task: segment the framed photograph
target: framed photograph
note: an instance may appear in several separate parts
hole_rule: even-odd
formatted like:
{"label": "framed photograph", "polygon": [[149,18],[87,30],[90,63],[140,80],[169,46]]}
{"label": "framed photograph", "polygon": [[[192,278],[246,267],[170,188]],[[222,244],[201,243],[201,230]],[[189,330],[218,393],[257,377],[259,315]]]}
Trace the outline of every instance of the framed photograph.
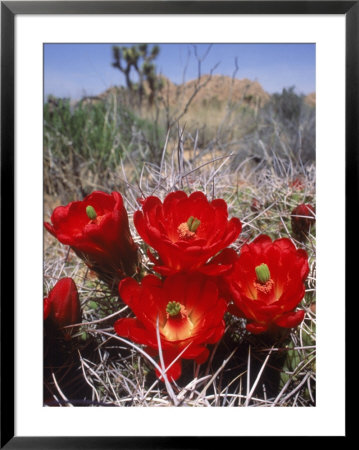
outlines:
{"label": "framed photograph", "polygon": [[187,1],[155,2],[8,2],[1,2],[1,366],[1,448],[196,448],[222,438],[296,436],[347,436],[345,409],[345,296],[346,280],[354,278],[353,260],[346,245],[355,221],[345,220],[358,192],[358,1],[298,2]]}

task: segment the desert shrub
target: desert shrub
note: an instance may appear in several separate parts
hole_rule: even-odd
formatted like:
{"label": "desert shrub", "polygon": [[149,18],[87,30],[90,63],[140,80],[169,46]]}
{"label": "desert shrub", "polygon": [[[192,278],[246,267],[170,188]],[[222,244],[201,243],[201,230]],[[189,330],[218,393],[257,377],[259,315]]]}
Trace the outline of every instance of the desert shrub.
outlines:
{"label": "desert shrub", "polygon": [[285,166],[290,169],[293,173],[302,168],[304,164],[315,163],[315,140],[316,134],[315,107],[309,106],[305,101],[305,96],[294,93],[294,88],[283,89],[282,93],[273,94],[268,102],[258,112],[252,119],[251,123],[238,142],[239,150],[235,156],[232,166],[235,170],[245,159],[251,160],[253,165],[261,167],[265,164],[270,164],[277,174],[281,175],[283,166],[279,161],[286,161]]}
{"label": "desert shrub", "polygon": [[261,112],[260,119],[263,125],[258,132],[258,137],[264,142],[272,142],[270,150],[280,156],[290,156],[294,161],[311,162],[315,160],[315,108],[306,104],[304,95],[296,94],[293,87],[287,89],[283,89],[282,93],[272,95],[271,99]]}
{"label": "desert shrub", "polygon": [[114,96],[103,99],[85,99],[73,105],[69,99],[61,99],[49,98],[44,107],[44,138],[45,192],[49,194],[60,193],[65,194],[69,184],[82,196],[97,184],[102,187],[112,189],[110,172],[117,172],[123,158],[130,157],[142,161],[147,158],[151,158],[164,141],[164,131],[151,121],[138,116]]}

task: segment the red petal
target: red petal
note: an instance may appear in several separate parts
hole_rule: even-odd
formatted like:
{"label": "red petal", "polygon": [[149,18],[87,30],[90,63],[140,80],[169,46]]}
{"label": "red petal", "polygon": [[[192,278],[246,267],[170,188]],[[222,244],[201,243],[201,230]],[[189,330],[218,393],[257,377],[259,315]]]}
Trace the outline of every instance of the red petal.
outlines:
{"label": "red petal", "polygon": [[232,264],[237,260],[238,260],[239,256],[235,250],[231,248],[226,248],[222,251],[211,260],[210,264],[214,263],[215,264],[226,264],[224,265]]}
{"label": "red petal", "polygon": [[197,356],[194,357],[194,358],[197,363],[198,364],[202,364],[207,361],[208,358],[210,353],[208,349],[206,347],[202,347],[201,349],[200,347],[200,351]]}
{"label": "red petal", "polygon": [[297,252],[297,256],[299,259],[301,263],[301,271],[300,275],[303,281],[306,279],[309,273],[308,255],[306,251],[302,249],[298,249]]}
{"label": "red petal", "polygon": [[140,211],[135,211],[134,215],[133,216],[133,221],[138,233],[145,242],[151,245],[150,243],[150,239],[147,233],[147,231],[145,219],[143,213]]}
{"label": "red petal", "polygon": [[279,247],[282,251],[296,251],[296,247],[295,246],[291,240],[287,238],[280,238],[276,240],[272,243]]}
{"label": "red petal", "polygon": [[44,319],[45,321],[48,317],[50,313],[51,309],[51,304],[48,298],[44,298]]}
{"label": "red petal", "polygon": [[119,285],[119,293],[124,302],[129,306],[140,321],[142,322],[143,326],[155,332],[157,316],[159,316],[161,324],[165,317],[165,308],[163,304],[165,301],[162,286],[162,281],[154,275],[150,274],[143,278],[141,284],[137,283],[133,278],[127,278],[121,281]]}
{"label": "red petal", "polygon": [[233,315],[240,318],[244,318],[245,316],[243,312],[242,312],[240,308],[238,308],[235,304],[231,303],[232,304],[228,305],[228,312]]}
{"label": "red petal", "polygon": [[247,323],[246,328],[246,329],[253,334],[259,334],[266,331],[268,328],[268,326],[263,324],[257,324],[259,323],[251,322],[253,323]]}
{"label": "red petal", "polygon": [[165,266],[159,266],[155,265],[153,268],[153,270],[161,275],[165,276],[169,276],[175,274],[176,272],[177,271],[169,267]]}
{"label": "red petal", "polygon": [[49,293],[47,302],[51,304],[51,310],[45,312],[59,328],[77,323],[81,321],[81,308],[77,288],[72,278],[67,277],[59,280]]}
{"label": "red petal", "polygon": [[251,243],[252,244],[258,244],[262,245],[263,244],[267,244],[272,242],[272,240],[269,236],[265,235],[260,235],[254,239]]}
{"label": "red petal", "polygon": [[[176,352],[172,350],[173,351],[164,351],[163,354],[164,363],[166,371],[166,374],[169,381],[175,381],[180,377],[181,373],[182,366],[181,362],[181,358],[179,358],[174,362],[173,362],[177,357],[180,352]],[[161,374],[156,368],[156,373],[157,377],[161,379],[163,382],[163,377],[162,379]]]}
{"label": "red petal", "polygon": [[199,272],[204,274],[208,276],[216,276],[224,274],[228,272],[232,267],[232,265],[219,265],[210,263],[199,268],[198,269]]}
{"label": "red petal", "polygon": [[112,192],[112,195],[102,191],[94,191],[86,196],[83,200],[83,202],[86,206],[89,205],[93,206],[98,214],[98,215],[102,215],[108,212],[112,211],[115,206],[116,201],[121,209],[123,205],[123,202],[121,194],[117,192]]}
{"label": "red petal", "polygon": [[137,298],[139,295],[140,291],[140,287],[138,283],[133,278],[129,277],[126,278],[120,281],[119,286],[119,294],[122,300],[132,309],[133,303],[136,302]]}
{"label": "red petal", "polygon": [[208,203],[208,200],[206,196],[203,192],[199,191],[197,191],[190,194],[189,199],[193,201],[202,201],[206,203]]}
{"label": "red petal", "polygon": [[139,320],[132,318],[123,318],[116,321],[114,325],[115,332],[121,337],[128,338],[135,342],[135,343],[142,344],[149,346],[153,348],[157,348],[157,341],[155,331],[152,333],[145,329],[143,325]]}
{"label": "red petal", "polygon": [[52,235],[56,237],[55,231],[54,228],[52,224],[48,222],[44,222],[44,225],[47,231],[51,233]]}
{"label": "red petal", "polygon": [[283,314],[280,318],[279,318],[274,322],[279,326],[285,328],[293,328],[297,326],[301,323],[304,318],[305,314],[305,310],[300,310],[296,312],[291,312]]}
{"label": "red petal", "polygon": [[[166,374],[169,381],[175,381],[180,377],[182,372],[182,368],[181,359],[178,359],[168,370],[167,368]],[[163,380],[160,372],[156,369],[156,375],[162,382]]]}

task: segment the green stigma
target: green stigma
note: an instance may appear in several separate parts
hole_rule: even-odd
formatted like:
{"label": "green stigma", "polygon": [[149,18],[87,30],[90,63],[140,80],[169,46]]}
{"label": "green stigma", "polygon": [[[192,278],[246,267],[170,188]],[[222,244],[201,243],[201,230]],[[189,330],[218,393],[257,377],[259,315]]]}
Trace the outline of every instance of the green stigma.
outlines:
{"label": "green stigma", "polygon": [[194,232],[197,230],[200,225],[201,221],[198,219],[192,216],[187,220],[187,224],[189,231]]}
{"label": "green stigma", "polygon": [[86,213],[89,219],[94,220],[98,217],[97,216],[95,209],[90,205],[86,207]]}
{"label": "green stigma", "polygon": [[262,264],[256,267],[255,268],[256,273],[258,282],[259,282],[262,284],[263,284],[267,283],[270,279],[270,272],[268,266],[264,263],[262,263]]}
{"label": "green stigma", "polygon": [[166,311],[170,317],[174,317],[178,315],[179,314],[181,310],[181,304],[175,301],[171,301],[167,304]]}

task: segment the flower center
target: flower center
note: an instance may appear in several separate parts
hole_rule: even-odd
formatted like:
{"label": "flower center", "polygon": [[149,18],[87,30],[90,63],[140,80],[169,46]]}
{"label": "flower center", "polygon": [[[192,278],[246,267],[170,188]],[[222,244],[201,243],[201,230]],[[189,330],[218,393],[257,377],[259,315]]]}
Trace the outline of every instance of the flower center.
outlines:
{"label": "flower center", "polygon": [[265,294],[268,294],[272,289],[274,285],[273,281],[270,277],[270,272],[268,266],[264,263],[263,263],[258,266],[255,267],[255,268],[257,279],[254,283],[256,289],[261,292]]}
{"label": "flower center", "polygon": [[174,318],[181,315],[180,314],[182,305],[178,302],[174,301],[170,301],[167,305],[166,310],[167,316],[170,317]]}
{"label": "flower center", "polygon": [[104,217],[104,215],[97,215],[96,211],[93,206],[89,205],[86,208],[86,212],[87,216],[90,220],[90,222],[88,223],[93,224],[100,225]]}
{"label": "flower center", "polygon": [[193,324],[184,305],[183,305],[178,302],[174,301],[170,301],[167,305],[166,310],[167,320],[162,330],[163,335],[169,340],[172,341],[187,339],[191,336],[193,328]]}
{"label": "flower center", "polygon": [[91,220],[95,220],[97,217],[96,211],[95,210],[93,206],[89,205],[86,208],[86,213],[89,219]]}
{"label": "flower center", "polygon": [[201,221],[198,219],[192,216],[190,216],[187,221],[180,224],[177,229],[178,234],[181,240],[182,239],[189,240],[195,236],[197,230],[200,225]]}
{"label": "flower center", "polygon": [[268,294],[272,289],[274,285],[274,283],[272,279],[270,279],[264,284],[258,282],[254,282],[254,285],[257,290],[265,294]]}

